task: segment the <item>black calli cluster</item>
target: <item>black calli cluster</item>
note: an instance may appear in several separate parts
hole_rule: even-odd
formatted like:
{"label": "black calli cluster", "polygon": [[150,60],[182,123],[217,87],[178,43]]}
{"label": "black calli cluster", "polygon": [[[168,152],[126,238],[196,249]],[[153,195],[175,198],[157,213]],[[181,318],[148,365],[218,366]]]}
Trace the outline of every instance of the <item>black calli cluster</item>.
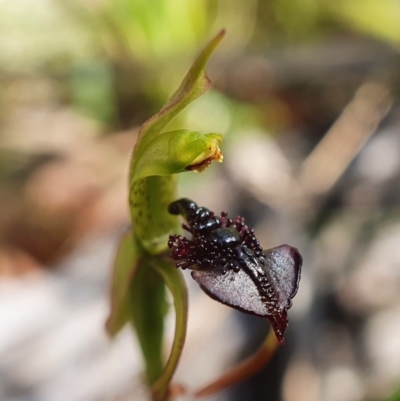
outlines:
{"label": "black calli cluster", "polygon": [[288,323],[287,310],[292,306],[292,300],[298,289],[302,264],[302,258],[297,249],[288,245],[282,245],[271,249],[263,250],[255,236],[254,231],[248,228],[242,217],[229,218],[227,213],[223,212],[219,217],[205,207],[200,207],[194,202],[183,197],[169,205],[169,213],[176,215],[182,215],[188,224],[183,224],[183,228],[191,234],[192,238],[188,239],[179,235],[171,235],[168,244],[173,259],[178,261],[176,266],[183,269],[189,268],[193,270],[191,274],[205,292],[214,299],[242,311],[256,315],[268,318],[280,343],[284,344],[284,334]]}

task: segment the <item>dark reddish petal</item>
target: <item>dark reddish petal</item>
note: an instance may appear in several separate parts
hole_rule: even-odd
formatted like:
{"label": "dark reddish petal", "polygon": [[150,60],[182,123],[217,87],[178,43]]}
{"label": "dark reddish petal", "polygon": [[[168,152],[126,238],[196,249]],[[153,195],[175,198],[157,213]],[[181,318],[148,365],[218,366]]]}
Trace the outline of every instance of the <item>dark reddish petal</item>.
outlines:
{"label": "dark reddish petal", "polygon": [[192,271],[192,276],[209,296],[218,301],[239,310],[259,316],[268,316],[268,306],[262,300],[256,285],[247,273],[242,270],[236,273],[232,269],[224,274],[220,268],[215,269]]}
{"label": "dark reddish petal", "polygon": [[280,344],[284,345],[285,342],[284,337],[285,331],[288,324],[288,319],[287,312],[286,310],[282,310],[282,311],[271,316],[267,316],[270,323]]}
{"label": "dark reddish petal", "polygon": [[267,317],[273,328],[280,343],[284,344],[284,335],[288,322],[287,311],[292,305],[291,300],[296,293],[298,288],[302,263],[302,259],[297,249],[287,245],[284,245],[265,251],[265,261],[259,264],[265,272],[265,276],[272,289],[272,293],[266,293],[254,278],[244,268],[237,273],[230,269],[225,275],[220,267],[209,269],[193,271],[192,276],[206,293],[214,299],[220,302],[242,311],[259,316]]}
{"label": "dark reddish petal", "polygon": [[277,300],[276,306],[279,310],[284,309],[288,309],[291,307],[292,303],[291,299],[296,295],[299,285],[301,274],[302,258],[297,249],[288,245],[283,245],[264,251],[265,259],[265,273],[268,280],[272,287]]}
{"label": "dark reddish petal", "polygon": [[288,245],[283,245],[263,251],[253,231],[247,227],[242,217],[238,216],[233,219],[228,218],[227,213],[221,213],[220,218],[204,207],[198,207],[194,202],[187,199],[181,199],[171,204],[169,209],[172,214],[182,214],[188,222],[187,230],[194,237],[190,240],[177,235],[171,236],[168,244],[171,249],[171,256],[179,262],[176,267],[193,269],[192,276],[209,296],[216,300],[239,310],[259,316],[268,318],[279,342],[284,344],[284,335],[288,322],[287,310],[291,307],[293,298],[298,290],[302,264],[302,258],[297,249]]}

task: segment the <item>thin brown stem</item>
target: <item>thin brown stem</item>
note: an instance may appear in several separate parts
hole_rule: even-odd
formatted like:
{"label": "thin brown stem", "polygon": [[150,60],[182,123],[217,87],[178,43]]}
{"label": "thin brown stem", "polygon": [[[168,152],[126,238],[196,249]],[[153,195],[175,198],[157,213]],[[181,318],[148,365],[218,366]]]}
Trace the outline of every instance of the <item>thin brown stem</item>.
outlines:
{"label": "thin brown stem", "polygon": [[195,392],[193,396],[197,398],[214,394],[222,390],[242,381],[256,373],[262,369],[272,357],[279,344],[272,329],[270,331],[266,339],[260,348],[253,355],[241,362],[229,371],[225,373],[220,377]]}

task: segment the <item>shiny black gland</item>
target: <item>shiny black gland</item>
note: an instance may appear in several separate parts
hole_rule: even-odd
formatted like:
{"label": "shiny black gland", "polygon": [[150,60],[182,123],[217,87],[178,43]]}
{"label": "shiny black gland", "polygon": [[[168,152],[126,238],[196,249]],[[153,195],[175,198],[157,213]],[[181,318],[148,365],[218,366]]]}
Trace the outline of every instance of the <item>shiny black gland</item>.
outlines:
{"label": "shiny black gland", "polygon": [[191,227],[185,227],[189,232],[195,235],[205,235],[216,229],[221,227],[221,221],[219,217],[215,216],[213,212],[208,209],[204,207],[198,207],[196,203],[186,198],[182,198],[178,200],[171,203],[168,208],[169,213],[176,215],[182,215],[186,219],[190,226]]}
{"label": "shiny black gland", "polygon": [[235,228],[229,227],[225,227],[221,228],[216,228],[208,235],[208,239],[214,243],[222,247],[229,247],[236,246],[240,245],[241,241],[241,237],[239,233]]}
{"label": "shiny black gland", "polygon": [[214,245],[221,257],[217,258],[215,262],[223,268],[222,272],[225,274],[229,268],[237,272],[246,265],[245,259],[241,259],[238,255],[244,255],[241,243],[241,237],[238,231],[232,227],[215,228],[208,236],[208,240]]}
{"label": "shiny black gland", "polygon": [[171,203],[168,208],[168,212],[171,214],[176,215],[182,215],[186,218],[187,218],[198,209],[198,207],[196,203],[186,198],[182,198],[178,200]]}

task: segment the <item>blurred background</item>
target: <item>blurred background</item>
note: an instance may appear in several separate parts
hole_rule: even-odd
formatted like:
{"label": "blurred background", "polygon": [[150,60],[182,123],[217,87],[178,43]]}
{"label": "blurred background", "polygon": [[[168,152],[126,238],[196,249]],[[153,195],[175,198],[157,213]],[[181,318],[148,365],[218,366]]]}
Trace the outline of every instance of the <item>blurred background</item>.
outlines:
{"label": "blurred background", "polygon": [[[0,399],[6,401],[138,401],[148,399],[142,379],[142,362],[137,343],[128,328],[110,342],[103,328],[108,311],[108,291],[112,262],[118,238],[129,224],[127,200],[127,174],[129,159],[140,124],[156,112],[175,90],[200,48],[224,26],[227,36],[208,66],[215,87],[174,120],[172,126],[224,134],[224,164],[214,165],[202,175],[182,174],[180,193],[219,213],[241,214],[256,231],[265,249],[287,242],[299,248],[304,258],[302,281],[291,311],[286,343],[264,370],[249,380],[207,400],[236,401],[400,401],[400,55],[400,4],[398,0],[128,0],[0,0]],[[255,350],[269,329],[267,321],[236,312],[207,298],[188,277],[190,304],[188,341],[175,380],[191,390],[206,383]],[[167,317],[168,336],[172,337],[174,316]]]}

